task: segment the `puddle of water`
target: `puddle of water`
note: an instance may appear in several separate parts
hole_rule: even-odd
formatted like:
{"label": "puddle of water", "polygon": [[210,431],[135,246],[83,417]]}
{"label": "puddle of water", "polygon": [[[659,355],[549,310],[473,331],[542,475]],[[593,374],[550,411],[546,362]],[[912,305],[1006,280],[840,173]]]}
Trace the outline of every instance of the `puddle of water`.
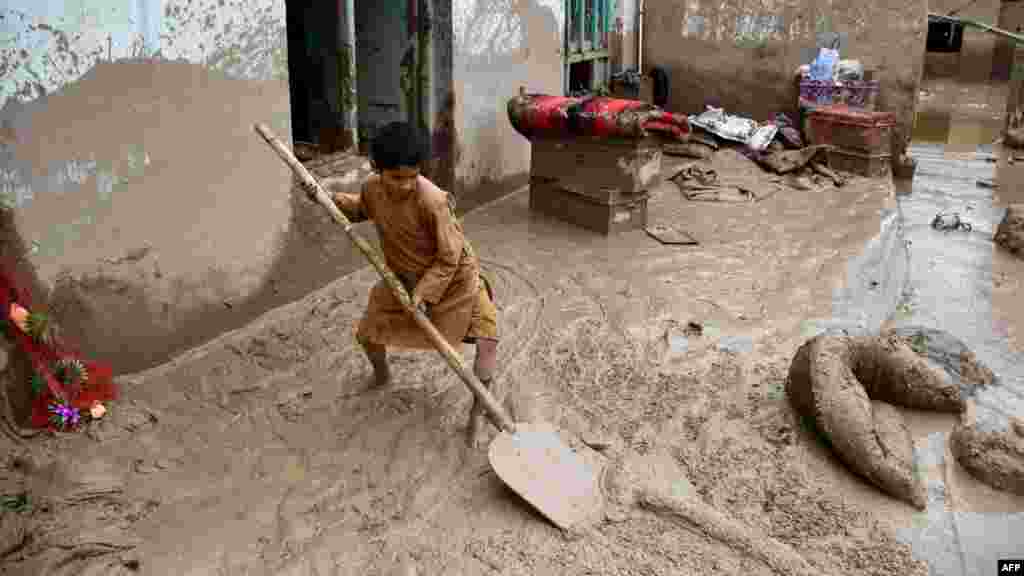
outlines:
{"label": "puddle of water", "polygon": [[945,143],[948,139],[951,121],[951,115],[948,113],[919,111],[915,117],[915,122],[912,137],[913,141],[932,143]]}
{"label": "puddle of water", "polygon": [[685,335],[672,333],[669,337],[669,346],[671,355],[683,355],[689,348],[689,340]]}
{"label": "puddle of water", "polygon": [[[964,342],[999,377],[999,385],[976,393],[980,425],[985,423],[982,399],[997,405],[1009,412],[1020,413],[1017,402],[1024,407],[1024,375],[1022,357],[1008,347],[996,320],[1006,321],[993,297],[996,260],[990,236],[1002,214],[992,196],[1012,192],[1004,157],[997,166],[978,153],[988,139],[998,137],[1000,121],[974,120],[974,125],[957,129],[954,115],[945,142],[935,142],[942,115],[924,115],[923,137],[909,151],[919,161],[912,194],[899,199],[904,228],[911,243],[907,292],[891,319],[891,325],[923,325],[945,331]],[[917,557],[928,560],[933,575],[983,574],[976,568],[995,565],[995,560],[1021,548],[1006,538],[993,538],[988,534],[1019,533],[1024,527],[1024,502],[1019,497],[993,491],[946,461],[951,423],[940,415],[911,415],[907,420],[918,440],[914,456],[929,482],[928,510],[917,515],[899,531],[901,539],[911,544]],[[971,220],[975,231],[965,234],[936,233],[929,225],[935,213],[957,211]],[[1002,181],[997,191],[978,186],[977,182],[998,175]],[[1024,174],[1024,161],[1012,165],[1016,178]],[[951,148],[971,153],[949,155]]]}
{"label": "puddle of water", "polygon": [[721,338],[718,345],[721,350],[741,354],[747,354],[753,351],[754,345],[753,339],[747,336],[730,336]]}
{"label": "puddle of water", "polygon": [[912,137],[915,142],[944,144],[947,152],[976,152],[979,148],[990,144],[1000,137],[1003,121],[997,118],[977,118],[961,117],[946,111],[919,111],[915,117],[915,123]]}

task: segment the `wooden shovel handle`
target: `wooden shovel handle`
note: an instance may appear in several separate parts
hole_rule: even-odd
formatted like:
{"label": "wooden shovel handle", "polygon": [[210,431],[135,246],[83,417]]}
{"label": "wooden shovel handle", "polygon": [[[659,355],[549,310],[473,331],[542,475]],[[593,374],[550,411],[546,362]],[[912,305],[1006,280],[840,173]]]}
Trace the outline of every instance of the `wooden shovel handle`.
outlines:
{"label": "wooden shovel handle", "polygon": [[460,356],[440,333],[426,315],[414,306],[408,293],[394,273],[389,269],[381,255],[364,239],[355,232],[353,225],[336,205],[319,183],[295,157],[286,145],[264,124],[255,124],[254,129],[270,146],[307,188],[314,191],[316,199],[342,227],[351,240],[370,262],[387,283],[394,294],[423,330],[441,355],[481,402],[498,427],[510,433],[515,431],[514,424],[493,397],[461,360]]}

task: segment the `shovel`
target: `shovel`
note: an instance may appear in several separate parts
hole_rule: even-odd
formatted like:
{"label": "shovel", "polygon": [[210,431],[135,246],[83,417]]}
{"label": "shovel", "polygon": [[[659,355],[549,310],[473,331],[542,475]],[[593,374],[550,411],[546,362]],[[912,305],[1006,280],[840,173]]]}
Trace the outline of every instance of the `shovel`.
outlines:
{"label": "shovel", "polygon": [[388,284],[395,295],[423,330],[451,368],[471,390],[500,431],[489,447],[488,457],[495,474],[509,487],[555,525],[564,530],[577,530],[596,519],[603,510],[604,501],[597,474],[582,458],[563,443],[554,428],[542,423],[514,423],[488,391],[462,361],[460,356],[439,332],[427,316],[413,305],[409,294],[375,249],[353,230],[353,225],[333,202],[323,188],[290,151],[264,124],[255,124],[254,129],[275,151],[307,188],[314,191],[316,199],[342,227],[351,240],[366,257]]}

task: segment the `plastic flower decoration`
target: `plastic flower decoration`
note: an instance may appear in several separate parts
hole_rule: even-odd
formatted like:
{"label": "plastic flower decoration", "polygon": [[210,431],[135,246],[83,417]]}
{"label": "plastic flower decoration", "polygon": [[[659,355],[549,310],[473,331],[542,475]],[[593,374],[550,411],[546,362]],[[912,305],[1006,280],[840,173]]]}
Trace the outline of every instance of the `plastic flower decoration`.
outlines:
{"label": "plastic flower decoration", "polygon": [[56,375],[61,382],[65,384],[85,384],[88,380],[88,372],[84,363],[80,360],[76,358],[63,358],[57,361],[55,368]]}
{"label": "plastic flower decoration", "polygon": [[33,372],[30,378],[30,388],[33,394],[37,396],[43,392],[46,387],[46,383],[44,379],[40,374]]}
{"label": "plastic flower decoration", "polygon": [[106,409],[103,404],[97,402],[92,405],[90,409],[90,416],[94,419],[99,419],[103,417],[106,413]]}
{"label": "plastic flower decoration", "polygon": [[10,305],[9,316],[12,322],[23,332],[28,333],[29,329],[28,325],[29,311],[25,308],[16,303],[12,302]]}
{"label": "plastic flower decoration", "polygon": [[50,406],[51,417],[51,421],[55,424],[61,427],[65,427],[77,425],[80,420],[80,413],[78,409],[72,406],[65,404],[55,404]]}
{"label": "plastic flower decoration", "polygon": [[26,333],[38,342],[49,344],[52,336],[50,318],[46,313],[40,312],[30,312],[26,319]]}

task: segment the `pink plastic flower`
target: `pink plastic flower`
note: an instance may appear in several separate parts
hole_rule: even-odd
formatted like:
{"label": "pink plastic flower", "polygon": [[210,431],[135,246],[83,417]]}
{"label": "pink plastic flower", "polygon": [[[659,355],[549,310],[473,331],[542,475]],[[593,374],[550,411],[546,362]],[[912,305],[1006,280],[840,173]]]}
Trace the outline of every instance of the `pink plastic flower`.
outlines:
{"label": "pink plastic flower", "polygon": [[99,419],[103,417],[106,413],[106,409],[100,402],[95,402],[90,409],[90,414],[93,419]]}
{"label": "pink plastic flower", "polygon": [[27,333],[28,329],[28,323],[29,311],[25,308],[16,303],[11,302],[9,316],[13,323],[21,330]]}

